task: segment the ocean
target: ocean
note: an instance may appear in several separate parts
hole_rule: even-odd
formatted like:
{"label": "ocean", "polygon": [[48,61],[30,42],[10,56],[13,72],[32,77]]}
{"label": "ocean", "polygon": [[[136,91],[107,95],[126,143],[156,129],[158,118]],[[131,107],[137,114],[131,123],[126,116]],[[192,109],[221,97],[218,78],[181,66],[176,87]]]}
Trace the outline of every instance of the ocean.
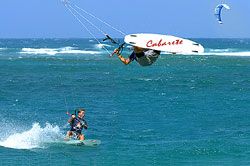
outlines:
{"label": "ocean", "polygon": [[[116,165],[223,165],[250,165],[250,43],[250,39],[191,39],[205,46],[205,53],[197,55],[174,55],[163,53],[156,63],[149,67],[141,67],[135,62],[127,66],[123,65],[116,56],[111,57],[101,48],[105,46],[110,52],[116,47],[108,43],[101,45],[91,39],[0,39],[0,160],[0,165],[99,165],[103,166]],[[74,113],[76,108],[83,108],[87,109],[85,119],[90,127],[84,131],[86,139],[96,139],[101,140],[101,145],[92,147],[71,145],[65,144],[63,140],[66,132],[70,127],[67,123],[69,117],[66,112]],[[131,50],[125,47],[124,56],[128,56]]]}

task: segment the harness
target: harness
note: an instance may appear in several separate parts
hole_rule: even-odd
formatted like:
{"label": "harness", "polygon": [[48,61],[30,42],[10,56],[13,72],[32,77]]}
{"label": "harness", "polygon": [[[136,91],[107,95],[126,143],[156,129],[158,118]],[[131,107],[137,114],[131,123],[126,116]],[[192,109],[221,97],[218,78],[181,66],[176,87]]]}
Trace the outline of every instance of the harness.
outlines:
{"label": "harness", "polygon": [[[78,117],[74,118],[74,119],[71,123],[71,127],[76,130],[82,130],[84,125],[85,125],[85,120]],[[78,122],[75,122],[76,121]]]}
{"label": "harness", "polygon": [[77,115],[77,111],[76,109],[74,114],[72,114],[66,113],[70,116],[75,115],[76,117],[72,120],[70,124],[71,128],[70,132],[71,131],[72,132],[74,136],[72,136],[78,138],[81,133],[83,128],[87,129],[85,127],[85,126],[87,122],[83,119],[78,117]]}

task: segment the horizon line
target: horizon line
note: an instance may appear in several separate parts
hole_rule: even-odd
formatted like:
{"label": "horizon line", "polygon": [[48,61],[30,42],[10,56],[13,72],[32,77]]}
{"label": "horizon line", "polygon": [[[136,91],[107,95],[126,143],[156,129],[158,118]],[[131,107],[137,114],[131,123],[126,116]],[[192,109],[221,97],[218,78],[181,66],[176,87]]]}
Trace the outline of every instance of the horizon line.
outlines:
{"label": "horizon line", "polygon": [[[87,37],[0,37],[0,40],[11,39],[90,39],[95,40],[95,38]],[[189,39],[250,39],[250,37],[182,37],[180,38]],[[113,37],[117,39],[121,39],[124,37]],[[104,37],[102,38],[98,38],[96,39],[100,40],[104,39]]]}

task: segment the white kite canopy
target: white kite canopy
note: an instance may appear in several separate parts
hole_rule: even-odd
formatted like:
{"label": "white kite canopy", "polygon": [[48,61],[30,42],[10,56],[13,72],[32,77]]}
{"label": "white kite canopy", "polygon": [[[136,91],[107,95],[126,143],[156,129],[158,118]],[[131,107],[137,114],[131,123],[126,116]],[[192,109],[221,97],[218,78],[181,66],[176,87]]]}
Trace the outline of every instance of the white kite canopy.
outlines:
{"label": "white kite canopy", "polygon": [[222,4],[224,8],[225,7],[226,9],[230,9],[230,8],[227,4]]}
{"label": "white kite canopy", "polygon": [[220,4],[218,5],[217,5],[215,9],[215,13],[214,14],[217,19],[218,23],[221,24],[223,23],[221,17],[222,9],[224,8],[229,10],[231,8],[226,4]]}
{"label": "white kite canopy", "polygon": [[156,34],[150,34],[142,33],[140,34],[134,34],[126,35],[124,40],[127,44],[147,49],[157,50],[159,51],[163,51],[175,54],[192,54],[203,53],[204,51],[204,47],[198,43],[195,42],[190,40],[178,37],[168,35]]}

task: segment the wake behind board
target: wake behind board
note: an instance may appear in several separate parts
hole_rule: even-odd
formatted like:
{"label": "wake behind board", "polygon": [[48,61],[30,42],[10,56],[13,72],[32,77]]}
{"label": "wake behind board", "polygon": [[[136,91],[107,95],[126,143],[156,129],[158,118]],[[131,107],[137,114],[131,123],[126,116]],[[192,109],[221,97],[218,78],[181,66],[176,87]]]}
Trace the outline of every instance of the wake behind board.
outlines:
{"label": "wake behind board", "polygon": [[150,34],[143,33],[139,34],[134,34],[126,35],[124,39],[125,43],[129,44],[130,45],[139,47],[147,49],[151,49],[161,51],[163,51],[175,54],[192,54],[203,53],[204,51],[204,47],[198,43],[195,42],[190,40],[177,37],[168,35],[154,34]]}
{"label": "wake behind board", "polygon": [[82,141],[80,140],[75,140],[71,139],[73,140],[65,141],[65,143],[70,145],[85,146],[97,146],[101,144],[101,141],[100,140],[88,139]]}

